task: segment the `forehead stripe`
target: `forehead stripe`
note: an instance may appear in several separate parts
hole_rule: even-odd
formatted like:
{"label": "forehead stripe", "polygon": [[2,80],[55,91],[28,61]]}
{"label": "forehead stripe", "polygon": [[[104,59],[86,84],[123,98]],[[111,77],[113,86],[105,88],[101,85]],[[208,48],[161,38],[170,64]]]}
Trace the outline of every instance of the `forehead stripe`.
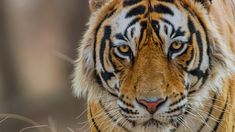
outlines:
{"label": "forehead stripe", "polygon": [[174,3],[175,0],[159,0],[157,1],[163,2]]}
{"label": "forehead stripe", "polygon": [[158,27],[159,23],[157,20],[153,20],[152,19],[151,24],[154,30],[154,32],[157,36],[159,40],[163,43],[163,41],[161,37],[160,36],[159,29],[160,31],[159,25]]}
{"label": "forehead stripe", "polygon": [[138,6],[130,10],[125,17],[125,18],[129,18],[130,17],[139,15],[144,14],[145,10],[146,10],[145,6],[141,5],[139,6]]}
{"label": "forehead stripe", "polygon": [[142,1],[143,0],[124,0],[123,6],[125,7],[128,6],[134,5]]}
{"label": "forehead stripe", "polygon": [[142,21],[141,24],[141,33],[139,39],[139,43],[140,43],[144,40],[142,40],[144,36],[142,35],[144,35],[144,31],[147,27],[147,22],[146,21]]}
{"label": "forehead stripe", "polygon": [[172,16],[174,16],[174,12],[168,7],[162,4],[158,4],[154,6],[154,11],[161,14],[168,14]]}
{"label": "forehead stripe", "polygon": [[128,32],[128,29],[133,25],[137,23],[140,19],[139,17],[136,18],[131,21],[131,23],[129,23],[125,30],[124,35],[128,40],[128,34],[127,36]]}

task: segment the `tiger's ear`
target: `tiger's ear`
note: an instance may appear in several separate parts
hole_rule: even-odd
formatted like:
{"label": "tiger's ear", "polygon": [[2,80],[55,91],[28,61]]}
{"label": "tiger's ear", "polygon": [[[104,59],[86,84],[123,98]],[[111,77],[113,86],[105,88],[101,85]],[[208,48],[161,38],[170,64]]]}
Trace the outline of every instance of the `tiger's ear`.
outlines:
{"label": "tiger's ear", "polygon": [[93,12],[94,12],[105,4],[108,0],[89,0],[89,7],[92,13]]}
{"label": "tiger's ear", "polygon": [[213,1],[214,0],[194,0],[197,2],[201,3],[205,8],[209,10],[211,5]]}

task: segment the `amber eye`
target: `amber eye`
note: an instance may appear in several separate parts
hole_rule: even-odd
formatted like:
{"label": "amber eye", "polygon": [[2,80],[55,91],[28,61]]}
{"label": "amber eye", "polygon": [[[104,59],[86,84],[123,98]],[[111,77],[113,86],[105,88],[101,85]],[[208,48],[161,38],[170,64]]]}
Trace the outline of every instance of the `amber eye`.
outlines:
{"label": "amber eye", "polygon": [[183,46],[184,45],[180,42],[174,42],[173,44],[172,42],[171,48],[174,50],[180,50]]}
{"label": "amber eye", "polygon": [[124,53],[124,54],[129,52],[130,51],[130,47],[126,45],[122,45],[118,47],[119,52]]}
{"label": "amber eye", "polygon": [[188,44],[187,46],[187,42],[176,41],[172,43],[171,44],[168,51],[168,57],[171,58],[175,58],[176,56],[180,56],[187,48]]}
{"label": "amber eye", "polygon": [[126,59],[130,60],[133,59],[133,54],[131,48],[127,45],[120,45],[114,48],[114,50],[115,56],[118,57],[122,59]]}

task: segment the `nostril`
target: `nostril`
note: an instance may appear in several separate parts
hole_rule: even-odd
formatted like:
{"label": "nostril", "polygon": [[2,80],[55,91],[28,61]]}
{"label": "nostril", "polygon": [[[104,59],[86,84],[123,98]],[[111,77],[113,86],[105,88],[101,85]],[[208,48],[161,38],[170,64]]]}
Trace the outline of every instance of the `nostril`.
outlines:
{"label": "nostril", "polygon": [[141,99],[137,100],[138,103],[146,108],[149,113],[154,114],[157,110],[166,100],[167,99],[162,98],[158,98],[154,99],[152,98],[149,98],[145,99]]}

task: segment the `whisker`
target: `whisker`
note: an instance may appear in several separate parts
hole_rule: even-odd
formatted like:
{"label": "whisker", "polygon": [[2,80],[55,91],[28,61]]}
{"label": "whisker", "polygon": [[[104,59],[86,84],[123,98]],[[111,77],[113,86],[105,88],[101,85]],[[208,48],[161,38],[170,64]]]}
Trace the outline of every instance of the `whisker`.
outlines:
{"label": "whisker", "polygon": [[[212,121],[220,122],[218,121],[217,121],[216,117],[215,117],[212,115],[208,116],[207,118],[214,120]],[[197,109],[199,111],[205,113],[203,114],[208,114],[210,112],[207,112]],[[197,111],[193,111],[196,112],[197,114]]]}
{"label": "whisker", "polygon": [[[94,119],[96,119],[104,115],[103,111],[104,112],[105,111],[101,110],[99,111],[101,112],[92,117]],[[80,125],[85,124],[81,129],[84,129],[88,124],[89,126],[89,122],[93,119],[88,119],[87,122],[86,120],[84,124],[84,122]],[[117,107],[115,108],[113,108],[108,111],[110,112],[115,112],[113,111],[120,109]],[[104,118],[106,119],[109,117],[107,116]]]}
{"label": "whisker", "polygon": [[207,123],[197,116],[190,111],[186,111],[191,115],[193,116],[190,116],[197,120],[201,122],[202,123],[203,123],[212,131],[214,131]]}
{"label": "whisker", "polygon": [[[101,126],[107,122],[113,121],[112,120],[112,119],[108,119],[109,117],[107,116],[101,120],[103,120],[104,121],[100,123],[99,126],[99,127],[103,128]],[[89,128],[84,131],[90,130],[89,129],[91,126]],[[117,116],[117,114],[113,115],[116,116]],[[105,127],[104,131],[106,129]],[[107,118],[108,120],[106,120]],[[107,127],[109,127],[108,125]],[[102,128],[102,130],[103,130],[103,129]]]}
{"label": "whisker", "polygon": [[[208,99],[214,100],[223,104],[227,101],[225,100],[223,101],[217,98],[217,99],[211,97],[207,97],[203,99]],[[202,102],[195,100],[194,101],[202,103],[202,104],[207,103],[209,102]],[[228,103],[227,104],[228,106],[233,107],[233,105]],[[195,99],[192,97],[188,97],[188,99]],[[211,100],[209,100],[209,101],[210,101]]]}
{"label": "whisker", "polygon": [[9,118],[8,117],[7,115],[6,117],[4,117],[1,121],[0,119],[0,124]]}
{"label": "whisker", "polygon": [[[124,126],[129,122],[124,118],[124,120],[122,124],[120,125]],[[122,128],[120,127],[118,131],[119,132],[120,132]]]}
{"label": "whisker", "polygon": [[[215,105],[214,104],[213,108],[218,111],[223,112],[230,114],[230,111],[228,109],[226,110],[223,109],[225,108]],[[209,103],[204,103],[204,106],[211,107],[211,104]],[[194,104],[190,103],[191,105],[196,106]]]}
{"label": "whisker", "polygon": [[18,132],[22,132],[25,131],[29,129],[39,128],[50,127],[47,125],[40,125],[36,126],[32,126],[23,128]]}
{"label": "whisker", "polygon": [[76,119],[82,118],[80,117],[87,112],[87,109],[85,109],[80,115],[75,118]]}
{"label": "whisker", "polygon": [[[120,117],[120,113],[119,113],[115,116],[119,117],[119,119],[120,120],[117,119],[115,123],[114,121],[114,124],[110,130],[110,132],[114,131],[113,130],[122,119],[121,117],[120,119],[121,115]],[[110,127],[105,128],[108,129]]]}
{"label": "whisker", "polygon": [[71,132],[75,132],[72,128],[68,127],[66,128]]}
{"label": "whisker", "polygon": [[[104,121],[100,124],[100,128],[104,123],[111,122],[113,122],[111,121],[113,120],[108,118],[110,117],[106,116],[104,120],[103,118]],[[119,116],[119,114],[116,110],[116,112],[113,116],[114,119],[116,117]],[[108,127],[104,129],[104,130],[110,127],[111,126],[106,126]],[[105,120],[108,119],[108,121]]]}
{"label": "whisker", "polygon": [[[183,117],[183,115],[178,117],[182,120],[181,121],[179,120],[185,129],[188,130],[185,128],[187,128],[192,132],[194,131],[190,128],[192,127],[187,126],[187,124],[185,124]],[[178,120],[178,119],[177,118],[177,120]]]}
{"label": "whisker", "polygon": [[[95,117],[98,116],[101,114],[102,116],[103,112],[102,114],[103,110],[101,108],[93,118],[97,118]],[[83,125],[85,123],[90,122],[88,121],[90,120],[78,123],[79,125]],[[111,104],[107,106],[107,107],[111,106]]]}

